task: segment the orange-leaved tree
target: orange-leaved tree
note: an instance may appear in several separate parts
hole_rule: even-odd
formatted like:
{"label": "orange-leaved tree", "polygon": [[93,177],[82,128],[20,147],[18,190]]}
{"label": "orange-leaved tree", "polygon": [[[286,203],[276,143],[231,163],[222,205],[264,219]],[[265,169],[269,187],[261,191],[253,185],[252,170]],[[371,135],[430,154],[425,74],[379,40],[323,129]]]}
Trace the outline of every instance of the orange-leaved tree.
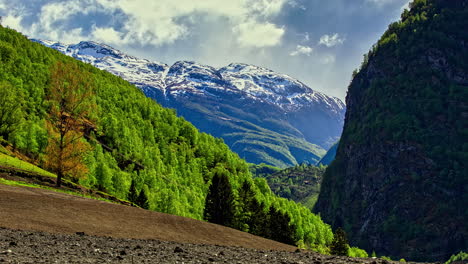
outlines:
{"label": "orange-leaved tree", "polygon": [[85,130],[94,124],[89,120],[96,108],[94,101],[94,85],[92,77],[90,74],[80,69],[76,63],[65,63],[58,61],[51,69],[51,78],[47,98],[50,105],[47,123],[49,138],[48,146],[46,150],[47,158],[47,167],[53,170],[57,175],[57,186],[60,187],[64,176],[69,175],[76,178],[83,177],[88,171],[83,159],[90,148],[83,138]]}

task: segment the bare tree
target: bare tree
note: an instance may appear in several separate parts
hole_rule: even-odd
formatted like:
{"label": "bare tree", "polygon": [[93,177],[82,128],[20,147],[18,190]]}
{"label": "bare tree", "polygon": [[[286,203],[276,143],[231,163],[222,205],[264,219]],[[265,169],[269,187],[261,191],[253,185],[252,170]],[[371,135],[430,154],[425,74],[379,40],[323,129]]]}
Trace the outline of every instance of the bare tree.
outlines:
{"label": "bare tree", "polygon": [[89,149],[88,145],[83,140],[85,126],[90,122],[88,118],[96,108],[93,102],[94,94],[94,86],[90,74],[83,71],[74,63],[63,63],[59,61],[52,67],[51,74],[51,81],[48,92],[47,99],[49,100],[50,106],[47,124],[49,135],[49,139],[48,146],[46,150],[47,156],[47,166],[57,173],[57,186],[61,187],[62,179],[65,175],[71,175],[75,177],[79,177],[85,175],[88,171],[83,162],[84,156]]}

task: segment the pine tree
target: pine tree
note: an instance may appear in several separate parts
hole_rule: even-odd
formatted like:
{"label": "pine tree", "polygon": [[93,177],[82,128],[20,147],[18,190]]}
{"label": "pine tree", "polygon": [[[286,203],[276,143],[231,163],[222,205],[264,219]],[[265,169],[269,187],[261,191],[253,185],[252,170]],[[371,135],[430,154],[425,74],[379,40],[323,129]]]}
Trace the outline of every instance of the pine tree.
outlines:
{"label": "pine tree", "polygon": [[137,202],[138,196],[136,188],[135,182],[133,179],[131,182],[131,187],[130,185],[128,196],[128,200],[132,203],[136,204]]}
{"label": "pine tree", "polygon": [[295,236],[296,227],[290,224],[290,218],[288,214],[284,213],[272,206],[271,206],[269,211],[268,218],[268,238],[280,242],[287,244],[294,245],[296,241]]}
{"label": "pine tree", "polygon": [[142,188],[142,189],[139,194],[136,200],[136,204],[142,208],[145,209],[149,209],[149,200],[147,195],[146,192],[145,188]]}
{"label": "pine tree", "polygon": [[255,193],[252,189],[251,185],[248,181],[244,181],[241,187],[238,191],[237,207],[235,221],[235,228],[248,233],[251,228],[250,224],[250,220],[252,217],[253,213],[251,209],[253,207],[252,203],[254,202],[255,198]]}
{"label": "pine tree", "polygon": [[341,228],[338,228],[335,232],[334,237],[332,243],[330,247],[330,253],[333,255],[344,256],[348,256],[349,245],[347,240],[345,231]]}
{"label": "pine tree", "polygon": [[214,175],[206,198],[204,214],[204,219],[210,222],[226,226],[232,226],[235,212],[234,207],[234,197],[231,184],[225,171],[217,170]]}

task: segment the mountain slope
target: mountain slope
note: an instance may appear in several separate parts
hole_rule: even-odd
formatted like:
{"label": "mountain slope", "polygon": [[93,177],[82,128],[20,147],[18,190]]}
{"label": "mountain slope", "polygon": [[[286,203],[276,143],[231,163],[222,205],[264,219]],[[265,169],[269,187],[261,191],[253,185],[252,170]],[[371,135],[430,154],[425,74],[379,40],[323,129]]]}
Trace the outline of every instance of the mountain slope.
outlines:
{"label": "mountain slope", "polygon": [[335,161],[329,167],[324,176],[321,192],[315,208],[328,223],[345,228],[351,241],[369,251],[375,250],[379,254],[414,260],[445,260],[453,254],[468,248],[468,209],[468,144],[468,63],[468,1],[417,0],[410,4],[412,10],[403,12],[401,21],[392,24],[366,57],[360,71],[356,73],[349,87],[344,131],[339,144]]}
{"label": "mountain slope", "polygon": [[259,164],[263,162],[280,167],[286,167],[305,162],[315,164],[340,135],[343,123],[344,105],[340,100],[315,91],[298,81],[286,75],[277,73],[267,69],[247,64],[231,64],[220,69],[187,61],[179,61],[170,66],[162,63],[150,61],[129,56],[109,46],[92,42],[82,42],[72,45],[36,40],[40,43],[58,50],[65,54],[88,63],[119,76],[139,87],[149,97],[154,99],[164,106],[176,109],[178,114],[192,123],[202,131],[224,139],[231,149],[250,162]]}
{"label": "mountain slope", "polygon": [[51,83],[61,78],[51,72],[59,62],[78,76],[89,80],[95,88],[89,100],[96,103],[84,118],[74,120],[66,111],[60,118],[87,125],[72,131],[77,134],[85,133],[86,137],[80,141],[80,150],[85,149],[86,157],[80,165],[80,174],[68,173],[64,177],[90,189],[103,191],[120,199],[129,200],[138,194],[137,199],[151,210],[202,220],[203,218],[207,193],[214,175],[226,177],[232,186],[232,196],[236,198],[241,186],[249,187],[243,197],[246,202],[236,201],[236,206],[232,208],[236,216],[231,225],[243,230],[256,224],[252,217],[241,217],[245,212],[249,213],[253,210],[247,206],[247,202],[255,203],[257,212],[263,216],[254,218],[272,223],[268,228],[272,227],[275,221],[269,221],[269,215],[282,216],[281,225],[292,225],[289,230],[297,243],[306,246],[325,249],[333,237],[330,227],[322,222],[319,216],[313,214],[305,207],[274,195],[264,180],[253,179],[247,163],[229,149],[222,140],[200,132],[191,124],[182,118],[176,116],[174,110],[164,108],[146,96],[136,87],[118,77],[72,58],[52,49],[31,41],[16,31],[0,26],[0,97],[0,117],[10,110],[4,103],[5,94],[15,99],[11,105],[15,106],[17,118],[10,118],[12,130],[0,130],[0,136],[31,162],[47,170],[54,153],[46,149],[54,133],[49,129],[51,106]]}
{"label": "mountain slope", "polygon": [[339,142],[336,142],[327,152],[317,164],[318,165],[327,165],[331,164],[331,162],[335,159],[336,153],[338,146]]}
{"label": "mountain slope", "polygon": [[267,167],[262,167],[262,165],[258,165],[251,167],[251,171],[253,171],[255,177],[265,178],[272,191],[278,196],[289,199],[302,204],[308,208],[312,209],[316,201],[319,194],[322,177],[326,168],[325,166],[318,166],[302,164],[292,167],[276,171]]}

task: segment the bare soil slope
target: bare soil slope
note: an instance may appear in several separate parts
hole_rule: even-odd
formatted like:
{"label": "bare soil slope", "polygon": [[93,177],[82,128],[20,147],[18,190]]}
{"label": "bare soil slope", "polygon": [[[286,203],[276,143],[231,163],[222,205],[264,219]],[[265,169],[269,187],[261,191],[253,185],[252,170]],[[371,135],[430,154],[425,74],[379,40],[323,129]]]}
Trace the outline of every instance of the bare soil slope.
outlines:
{"label": "bare soil slope", "polygon": [[35,188],[24,188],[0,185],[0,227],[15,229],[42,231],[53,233],[61,233],[70,234],[78,232],[83,232],[90,235],[107,236],[118,238],[152,239],[185,243],[231,246],[240,246],[248,248],[272,250],[294,251],[295,247],[287,245],[221,226],[187,218],[145,210],[137,208],[109,203]]}

